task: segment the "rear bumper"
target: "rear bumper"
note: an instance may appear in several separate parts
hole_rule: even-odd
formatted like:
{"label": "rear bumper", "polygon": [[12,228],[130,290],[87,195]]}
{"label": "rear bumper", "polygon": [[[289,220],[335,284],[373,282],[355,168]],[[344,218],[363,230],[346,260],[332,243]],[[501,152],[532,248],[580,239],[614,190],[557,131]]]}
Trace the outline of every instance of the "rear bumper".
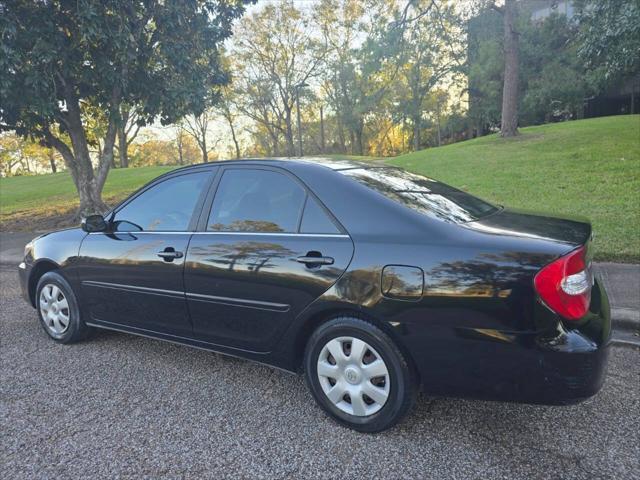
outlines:
{"label": "rear bumper", "polygon": [[[592,311],[577,325],[567,325],[556,319],[557,328],[540,332],[520,332],[466,328],[454,328],[453,334],[449,331],[434,332],[428,337],[413,336],[408,345],[421,377],[422,387],[427,394],[540,404],[570,404],[582,401],[596,394],[604,383],[610,347],[611,325],[608,299],[601,285],[597,281],[592,296]],[[554,315],[545,309],[541,315]]]}

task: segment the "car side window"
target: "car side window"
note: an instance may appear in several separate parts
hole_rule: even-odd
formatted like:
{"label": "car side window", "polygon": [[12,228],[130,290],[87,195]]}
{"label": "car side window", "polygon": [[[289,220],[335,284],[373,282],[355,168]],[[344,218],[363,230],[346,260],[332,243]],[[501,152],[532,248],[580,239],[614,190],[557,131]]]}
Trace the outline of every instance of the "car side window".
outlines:
{"label": "car side window", "polygon": [[300,233],[319,234],[338,234],[340,231],[325,211],[320,205],[316,199],[309,195],[306,203],[300,228]]}
{"label": "car side window", "polygon": [[269,170],[253,169],[230,169],[225,171],[220,181],[211,210],[207,228],[211,231],[242,232],[271,232],[296,233],[306,193],[302,187],[289,177],[281,173]]}
{"label": "car side window", "polygon": [[114,223],[115,231],[187,231],[198,200],[210,178],[210,172],[199,172],[172,177],[150,188],[142,193],[116,212]]}

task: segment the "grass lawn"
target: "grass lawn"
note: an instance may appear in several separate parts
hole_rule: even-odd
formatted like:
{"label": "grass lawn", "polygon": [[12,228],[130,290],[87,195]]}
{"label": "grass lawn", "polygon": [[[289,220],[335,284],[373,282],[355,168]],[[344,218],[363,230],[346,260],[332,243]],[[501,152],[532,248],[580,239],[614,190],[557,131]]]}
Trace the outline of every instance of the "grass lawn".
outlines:
{"label": "grass lawn", "polygon": [[[596,260],[640,262],[640,115],[627,115],[553,124],[524,128],[518,138],[506,140],[494,135],[387,159],[387,163],[397,165],[435,178],[502,205],[561,214],[577,214],[589,217],[594,224]],[[3,230],[47,229],[67,225],[78,204],[76,193],[69,175],[64,172],[59,174],[0,179],[0,224]],[[175,167],[145,167],[114,170],[110,172],[103,196],[107,202],[115,202],[155,177]],[[380,162],[377,158],[333,155],[332,157]]]}
{"label": "grass lawn", "polygon": [[[71,178],[67,172],[34,176],[25,176],[0,179],[0,224],[3,230],[17,230],[44,229],[66,225],[79,204],[76,191]],[[103,197],[107,203],[115,203],[155,177],[177,167],[167,166],[118,169],[110,171],[103,193]],[[57,219],[52,223],[45,220],[53,217]]]}
{"label": "grass lawn", "polygon": [[395,157],[388,162],[432,177],[502,205],[561,214],[579,214],[591,219],[595,233],[595,257],[599,260],[640,262],[640,115],[627,115],[583,120],[523,128],[520,136],[513,139],[504,139],[494,135]]}

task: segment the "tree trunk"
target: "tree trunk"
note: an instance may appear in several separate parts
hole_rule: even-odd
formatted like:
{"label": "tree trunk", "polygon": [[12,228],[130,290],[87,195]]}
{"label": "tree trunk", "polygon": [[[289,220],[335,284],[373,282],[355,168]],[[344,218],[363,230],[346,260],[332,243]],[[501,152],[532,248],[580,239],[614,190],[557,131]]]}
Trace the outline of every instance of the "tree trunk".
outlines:
{"label": "tree trunk", "polygon": [[76,180],[80,203],[77,215],[77,219],[92,214],[104,212],[107,208],[101,198],[101,189],[98,188],[98,183],[94,173],[84,131],[81,124],[77,125],[73,124],[68,130],[73,146],[73,156],[76,167]]}
{"label": "tree trunk", "polygon": [[357,155],[364,156],[364,134],[363,129],[364,131],[364,126],[361,120],[360,120],[356,129],[355,130],[356,149]]}
{"label": "tree trunk", "polygon": [[129,164],[128,159],[128,153],[127,138],[125,132],[125,126],[123,123],[118,129],[118,146],[119,160],[119,164],[121,168],[128,168]]}
{"label": "tree trunk", "polygon": [[437,147],[441,146],[441,131],[440,114],[441,116],[440,107],[440,102],[438,99],[437,104]]}
{"label": "tree trunk", "polygon": [[184,133],[180,130],[178,130],[176,137],[176,146],[178,153],[178,163],[179,165],[183,165],[184,161],[183,148],[184,150],[184,136],[183,138]]}
{"label": "tree trunk", "polygon": [[323,110],[323,106],[320,106],[320,149],[321,153],[325,153],[325,140],[324,121]]}
{"label": "tree trunk", "polygon": [[201,143],[200,143],[202,155],[202,162],[207,164],[208,160],[208,154],[207,149],[206,138],[203,136]]}
{"label": "tree trunk", "polygon": [[240,159],[241,155],[240,150],[239,143],[236,136],[235,130],[231,116],[228,116],[227,119],[230,129],[232,137],[234,144],[236,155],[236,159]]}
{"label": "tree trunk", "polygon": [[518,134],[518,97],[519,57],[518,34],[515,30],[515,25],[516,9],[515,0],[505,0],[503,17],[504,23],[504,51],[505,59],[503,93],[501,121],[501,135],[504,137],[512,137]]}
{"label": "tree trunk", "polygon": [[421,120],[421,115],[417,114],[412,120],[413,126],[413,151],[417,151],[421,149],[421,127],[422,129]]}
{"label": "tree trunk", "polygon": [[67,87],[65,93],[65,97],[68,111],[66,117],[67,129],[72,145],[72,150],[62,141],[53,137],[48,131],[48,140],[61,154],[71,173],[80,198],[80,205],[75,219],[92,214],[105,212],[107,207],[100,196],[113,158],[113,150],[117,131],[115,119],[111,116],[99,160],[98,168],[95,173],[92,164],[85,130],[82,121],[79,103],[77,98],[72,89]]}
{"label": "tree trunk", "polygon": [[340,153],[347,153],[345,133],[344,130],[344,125],[343,120],[341,115],[337,115],[337,130],[338,138],[340,149]]}
{"label": "tree trunk", "polygon": [[48,156],[52,172],[53,173],[57,173],[57,167],[55,161],[55,155],[53,149],[49,149]]}
{"label": "tree trunk", "polygon": [[299,99],[299,89],[297,89],[296,94],[296,103],[297,125],[298,148],[298,154],[301,158],[303,155],[302,132],[301,125],[301,117]]}
{"label": "tree trunk", "polygon": [[295,149],[293,137],[291,113],[291,109],[286,109],[285,116],[286,129],[285,134],[287,146],[287,156],[291,157],[295,156]]}
{"label": "tree trunk", "polygon": [[182,144],[179,144],[178,147],[178,157],[179,155],[178,161],[179,165],[183,165],[184,164],[183,149]]}

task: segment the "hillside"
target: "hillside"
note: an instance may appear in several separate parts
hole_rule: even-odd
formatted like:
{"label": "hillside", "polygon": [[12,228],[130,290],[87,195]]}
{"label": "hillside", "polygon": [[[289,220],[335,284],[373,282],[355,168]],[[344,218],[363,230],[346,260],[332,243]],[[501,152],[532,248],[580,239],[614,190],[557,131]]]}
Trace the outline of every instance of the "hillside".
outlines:
{"label": "hillside", "polygon": [[435,178],[502,205],[561,214],[578,214],[590,218],[594,224],[596,258],[600,260],[623,261],[640,261],[640,115],[627,115],[551,124],[521,129],[521,135],[513,139],[502,139],[497,134],[437,148],[428,149],[392,158],[388,162]]}

